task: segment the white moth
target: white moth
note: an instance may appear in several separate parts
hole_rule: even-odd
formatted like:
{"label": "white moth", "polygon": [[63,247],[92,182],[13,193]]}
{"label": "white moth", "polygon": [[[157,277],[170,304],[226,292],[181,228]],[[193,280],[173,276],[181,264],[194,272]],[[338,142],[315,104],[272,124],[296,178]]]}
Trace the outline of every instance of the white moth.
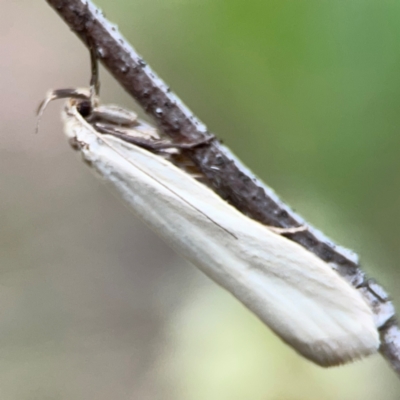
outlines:
{"label": "white moth", "polygon": [[306,358],[324,367],[342,364],[361,358],[377,351],[380,343],[372,312],[358,291],[332,270],[329,265],[301,246],[275,233],[267,227],[247,217],[226,202],[210,189],[160,155],[126,141],[127,136],[153,140],[158,137],[154,129],[137,120],[133,113],[111,106],[98,106],[96,97],[88,90],[53,91],[40,108],[40,115],[49,101],[56,98],[69,97],[62,113],[65,133],[82,155],[85,162],[96,170],[115,190],[125,201],[130,209],[179,253],[190,261],[212,279],[231,293],[252,311],[284,341]]}

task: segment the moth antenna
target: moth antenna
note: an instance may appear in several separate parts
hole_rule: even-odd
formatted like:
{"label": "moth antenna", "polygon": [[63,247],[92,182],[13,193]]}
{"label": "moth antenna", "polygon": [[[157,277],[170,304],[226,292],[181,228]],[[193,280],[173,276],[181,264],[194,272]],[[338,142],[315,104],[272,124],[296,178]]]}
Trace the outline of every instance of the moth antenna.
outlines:
{"label": "moth antenna", "polygon": [[[60,89],[49,91],[43,101],[39,105],[37,112],[38,119],[36,124],[35,133],[38,133],[39,129],[39,125],[44,112],[49,104],[51,102],[55,100],[67,98],[73,98],[83,100],[88,100],[91,98],[90,94],[87,89],[73,89],[70,88],[66,89]],[[92,100],[95,101],[95,99]]]}
{"label": "moth antenna", "polygon": [[41,102],[38,107],[36,114],[37,114],[37,120],[35,130],[35,134],[37,134],[39,130],[39,127],[41,119],[45,110],[50,102],[56,99],[54,91],[51,91],[46,94],[46,96]]}

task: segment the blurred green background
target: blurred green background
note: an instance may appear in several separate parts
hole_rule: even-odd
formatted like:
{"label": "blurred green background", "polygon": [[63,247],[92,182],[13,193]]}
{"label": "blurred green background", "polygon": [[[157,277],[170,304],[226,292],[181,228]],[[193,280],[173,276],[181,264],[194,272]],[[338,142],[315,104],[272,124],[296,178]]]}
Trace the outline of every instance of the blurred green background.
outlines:
{"label": "blurred green background", "polygon": [[[43,119],[40,134],[34,136],[35,108],[48,88],[86,86],[89,78],[89,57],[83,46],[45,1],[0,0],[0,40],[2,55],[0,62],[0,173],[1,178],[0,227],[0,398],[21,400],[86,399],[285,400],[387,400],[400,398],[398,379],[379,355],[346,367],[324,370],[297,356],[234,299],[175,254],[133,216],[92,175],[65,143],[59,118],[60,104],[51,106]],[[390,291],[396,305],[400,307],[399,233],[400,159],[400,50],[400,3],[395,1],[225,0],[102,0],[97,2],[159,75],[238,157],[311,223],[339,243],[360,253],[365,271]],[[102,71],[102,100],[134,108],[134,104],[106,72]]]}

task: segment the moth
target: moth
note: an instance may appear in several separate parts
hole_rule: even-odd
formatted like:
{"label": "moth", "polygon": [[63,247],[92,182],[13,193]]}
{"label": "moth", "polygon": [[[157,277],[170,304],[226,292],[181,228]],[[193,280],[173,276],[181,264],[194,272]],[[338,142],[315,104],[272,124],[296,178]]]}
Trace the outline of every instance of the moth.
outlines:
{"label": "moth", "polygon": [[[244,215],[225,201],[178,163],[171,161],[174,155],[179,154],[181,145],[163,141],[155,128],[137,118],[136,114],[116,106],[101,106],[98,96],[97,69],[92,58],[92,78],[90,89],[63,89],[50,92],[39,108],[39,117],[50,101],[60,98],[67,98],[62,114],[65,134],[75,149],[80,152],[84,161],[114,189],[132,211],[179,253],[234,296],[256,315],[285,342],[304,357],[323,367],[339,365],[370,355],[378,350],[380,342],[372,311],[360,293],[334,271],[329,265],[301,246],[277,233],[268,227]],[[208,145],[204,142],[187,146]]]}

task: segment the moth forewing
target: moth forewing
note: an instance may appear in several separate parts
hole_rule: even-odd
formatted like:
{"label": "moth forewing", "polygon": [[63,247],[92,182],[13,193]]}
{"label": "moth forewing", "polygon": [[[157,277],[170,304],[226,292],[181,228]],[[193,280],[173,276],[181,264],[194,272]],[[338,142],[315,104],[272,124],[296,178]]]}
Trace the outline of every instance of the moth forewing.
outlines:
{"label": "moth forewing", "polygon": [[267,227],[245,216],[227,203],[211,190],[164,158],[110,135],[101,135],[78,113],[75,100],[69,100],[64,110],[63,116],[66,135],[77,143],[85,161],[95,169],[122,197],[130,209],[177,251],[232,294],[250,309],[280,337],[300,354],[322,366],[338,365],[366,356],[377,351],[379,344],[379,335],[373,319],[372,312],[358,291],[352,287],[324,262],[299,245],[273,232]]}

